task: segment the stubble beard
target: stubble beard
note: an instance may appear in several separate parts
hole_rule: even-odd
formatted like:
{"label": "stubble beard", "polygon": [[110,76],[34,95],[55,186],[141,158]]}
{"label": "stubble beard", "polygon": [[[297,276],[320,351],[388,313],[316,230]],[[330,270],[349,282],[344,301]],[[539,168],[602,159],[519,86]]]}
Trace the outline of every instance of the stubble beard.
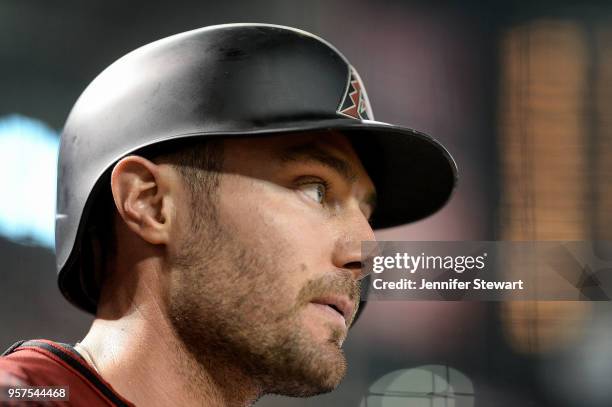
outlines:
{"label": "stubble beard", "polygon": [[169,318],[179,339],[198,366],[208,372],[220,372],[219,382],[227,380],[227,373],[221,373],[226,367],[230,371],[238,372],[253,381],[260,389],[259,396],[270,393],[290,396],[305,397],[332,391],[346,374],[346,361],[340,345],[345,333],[331,324],[329,340],[323,343],[314,340],[301,321],[304,308],[315,295],[330,289],[346,291],[350,285],[352,294],[359,292],[355,282],[346,278],[331,281],[319,280],[311,281],[301,289],[297,302],[289,299],[284,291],[282,278],[299,270],[288,271],[280,267],[290,255],[278,247],[265,251],[241,243],[227,230],[209,218],[204,229],[186,239],[183,249],[175,259],[168,306]]}

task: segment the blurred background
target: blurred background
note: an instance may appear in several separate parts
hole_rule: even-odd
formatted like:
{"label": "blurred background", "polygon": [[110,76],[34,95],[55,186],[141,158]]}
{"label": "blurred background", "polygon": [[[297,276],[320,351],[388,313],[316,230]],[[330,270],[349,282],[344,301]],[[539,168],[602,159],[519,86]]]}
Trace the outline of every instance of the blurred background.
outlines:
{"label": "blurred background", "polygon": [[[415,224],[378,232],[379,240],[569,240],[612,239],[612,3],[547,1],[449,1],[445,2],[337,0],[215,1],[61,1],[1,0],[0,9],[0,349],[20,339],[44,338],[73,343],[84,336],[93,318],[71,307],[56,290],[53,244],[57,139],[71,106],[88,83],[110,63],[135,48],[168,35],[208,25],[232,22],[263,22],[295,26],[319,35],[336,45],[358,69],[366,85],[377,120],[403,125],[429,133],[448,147],[460,167],[460,184],[451,202],[440,213]],[[612,307],[609,302],[371,302],[345,345],[350,372],[336,392],[310,399],[263,397],[258,406],[612,406]]]}

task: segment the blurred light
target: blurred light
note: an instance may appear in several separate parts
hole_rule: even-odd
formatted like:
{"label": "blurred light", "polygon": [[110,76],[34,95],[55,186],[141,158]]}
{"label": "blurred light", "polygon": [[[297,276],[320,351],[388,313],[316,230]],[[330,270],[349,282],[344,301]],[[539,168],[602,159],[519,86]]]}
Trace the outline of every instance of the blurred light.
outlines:
{"label": "blurred light", "polygon": [[474,407],[475,397],[474,388],[471,380],[465,375],[456,369],[443,365],[426,365],[410,369],[398,370],[387,374],[375,381],[369,388],[369,393],[362,401],[359,407],[401,407],[405,406],[418,407]]}
{"label": "blurred light", "polygon": [[[578,21],[546,19],[539,19],[511,28],[501,36],[499,137],[502,189],[499,206],[501,240],[587,240],[591,229],[591,181],[593,177],[589,143],[589,113],[592,106],[589,75],[592,62],[589,52],[589,38],[585,26]],[[501,316],[506,337],[514,350],[524,353],[545,353],[573,346],[583,333],[585,320],[591,315],[589,302],[517,302],[503,302]],[[536,269],[531,272],[531,284],[558,284],[550,280],[542,281],[546,274]],[[522,273],[519,262],[510,262],[508,279],[512,279],[512,268]]]}
{"label": "blurred light", "polygon": [[597,311],[586,327],[584,340],[577,346],[572,347],[566,352],[558,354],[556,358],[547,358],[539,368],[539,379],[555,406],[571,406],[608,407],[612,405],[612,393],[610,389],[610,377],[612,377],[612,364],[608,355],[612,354],[612,339],[610,335],[610,327],[612,323],[612,316],[608,303],[597,303]]}
{"label": "blurred light", "polygon": [[0,201],[0,234],[12,240],[31,243],[51,248],[54,246],[54,218],[56,194],[57,157],[59,146],[59,138],[56,132],[40,121],[19,115],[11,115],[0,118],[0,190],[2,194]]}

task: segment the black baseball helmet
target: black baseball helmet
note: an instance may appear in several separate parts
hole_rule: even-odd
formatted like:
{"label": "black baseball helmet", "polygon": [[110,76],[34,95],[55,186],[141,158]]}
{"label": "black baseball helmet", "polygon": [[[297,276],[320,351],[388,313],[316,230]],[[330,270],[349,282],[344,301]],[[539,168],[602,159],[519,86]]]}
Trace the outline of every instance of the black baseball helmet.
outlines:
{"label": "black baseball helmet", "polygon": [[55,241],[59,289],[69,301],[86,312],[95,313],[99,294],[93,285],[84,261],[83,239],[97,195],[107,186],[109,172],[122,157],[159,143],[196,138],[257,136],[331,130],[340,131],[349,137],[376,187],[379,199],[374,218],[374,228],[384,228],[416,221],[434,213],[447,202],[456,183],[457,171],[452,157],[443,146],[427,135],[410,129],[375,121],[365,88],[356,70],[338,50],[319,37],[295,28],[264,24],[228,24],[207,27],[171,36],[144,46],[120,58],[100,74],[84,91],[72,109],[61,136],[58,173]]}

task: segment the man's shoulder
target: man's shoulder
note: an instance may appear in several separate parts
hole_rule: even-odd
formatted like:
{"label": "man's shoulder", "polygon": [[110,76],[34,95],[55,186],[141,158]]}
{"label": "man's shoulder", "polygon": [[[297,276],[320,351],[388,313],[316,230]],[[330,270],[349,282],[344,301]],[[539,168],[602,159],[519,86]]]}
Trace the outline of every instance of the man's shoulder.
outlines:
{"label": "man's shoulder", "polygon": [[93,406],[101,405],[122,406],[130,404],[119,396],[86,362],[71,345],[61,343],[43,339],[19,341],[7,349],[0,357],[0,387],[11,386],[68,386],[70,394],[71,405],[84,405]]}
{"label": "man's shoulder", "polygon": [[47,347],[51,348],[55,346],[55,342],[44,340],[34,340],[32,341],[20,341],[14,344],[5,351],[0,357],[0,384],[5,385],[35,385],[39,386],[56,384],[58,380],[65,380],[65,376],[73,373],[54,357],[53,354]]}

